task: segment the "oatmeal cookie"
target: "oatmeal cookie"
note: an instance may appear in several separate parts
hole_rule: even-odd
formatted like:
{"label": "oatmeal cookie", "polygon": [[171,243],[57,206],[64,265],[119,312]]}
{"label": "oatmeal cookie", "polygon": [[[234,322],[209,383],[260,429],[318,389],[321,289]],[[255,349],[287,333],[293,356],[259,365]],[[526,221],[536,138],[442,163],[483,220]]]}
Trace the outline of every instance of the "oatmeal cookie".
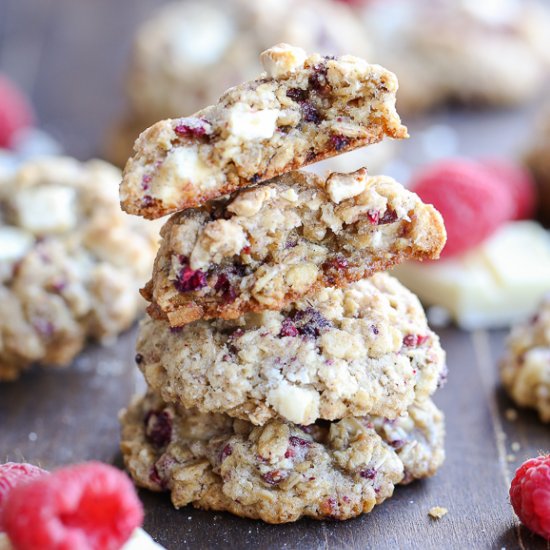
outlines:
{"label": "oatmeal cookie", "polygon": [[301,172],[287,174],[258,187],[237,192],[234,196],[210,203],[201,209],[191,209],[174,215],[162,229],[163,240],[156,259],[152,279],[142,293],[152,304],[148,312],[156,318],[167,318],[171,326],[179,326],[200,319],[220,318],[233,319],[249,311],[277,310],[313,291],[326,286],[342,286],[386,269],[405,259],[436,259],[445,243],[445,230],[441,216],[432,206],[423,204],[418,197],[387,176],[368,177],[365,168],[351,174],[332,174],[325,178]]}
{"label": "oatmeal cookie", "polygon": [[33,362],[66,366],[83,347],[87,337],[102,340],[112,338],[128,327],[142,310],[142,304],[137,291],[146,278],[158,246],[158,226],[129,216],[120,211],[117,193],[120,171],[102,161],[91,161],[83,164],[68,158],[53,157],[29,162],[0,181],[0,379],[12,379]]}
{"label": "oatmeal cookie", "polygon": [[261,56],[266,72],[257,79],[228,90],[215,105],[206,108],[190,117],[161,121],[142,133],[135,144],[135,154],[126,165],[120,190],[122,208],[128,212],[150,218],[156,218],[175,211],[199,205],[211,199],[269,179],[305,165],[363,146],[381,141],[385,137],[404,138],[408,135],[395,109],[396,76],[381,67],[349,55],[340,57],[308,55],[302,49],[281,44],[264,52]]}
{"label": "oatmeal cookie", "polygon": [[312,296],[288,305],[280,312],[249,313],[236,320],[196,321],[176,330],[163,321],[147,319],[141,325],[138,338],[136,360],[150,387],[167,401],[180,402],[187,407],[196,407],[203,412],[221,412],[261,425],[277,415],[297,424],[308,424],[319,418],[331,420],[349,415],[362,416],[369,413],[394,418],[404,411],[416,399],[421,400],[434,392],[445,373],[445,358],[437,336],[430,330],[418,299],[390,276],[383,273],[351,284],[345,288],[325,288]]}
{"label": "oatmeal cookie", "polygon": [[[376,420],[350,417],[333,423],[321,422],[307,426],[300,426],[275,419],[261,427],[220,414],[204,414],[165,402],[151,393],[135,401],[121,414],[122,430],[121,448],[126,466],[137,484],[154,491],[170,491],[173,505],[178,508],[191,504],[199,508],[229,511],[237,515],[277,523],[291,522],[305,516],[317,519],[346,519],[371,511],[373,507],[392,495],[395,484],[431,474],[421,463],[429,458],[421,457],[418,465],[413,453],[405,453],[395,449],[395,441],[389,441],[372,427]],[[398,433],[406,442],[401,449],[408,445],[414,448],[415,435],[424,433],[424,426],[416,427],[416,420],[408,421],[404,418],[402,424],[411,430]],[[433,419],[425,418],[426,423],[436,426],[442,421],[437,410],[430,402],[424,409],[434,413]],[[435,455],[443,453],[438,439],[433,450]],[[406,454],[408,461],[404,467],[402,457]]]}
{"label": "oatmeal cookie", "polygon": [[364,20],[366,31],[373,44],[373,58],[399,75],[400,85],[398,108],[401,113],[416,114],[442,105],[460,102],[468,105],[493,106],[517,105],[533,100],[543,89],[547,79],[550,56],[550,11],[543,1],[511,0],[492,2],[478,2],[474,0],[446,0],[434,2],[430,0],[397,0],[390,2],[355,2]]}
{"label": "oatmeal cookie", "polygon": [[507,350],[500,367],[501,378],[504,386],[513,400],[520,406],[533,408],[537,410],[542,422],[550,422],[550,294],[542,302],[536,315],[528,322],[513,328],[507,340]]}

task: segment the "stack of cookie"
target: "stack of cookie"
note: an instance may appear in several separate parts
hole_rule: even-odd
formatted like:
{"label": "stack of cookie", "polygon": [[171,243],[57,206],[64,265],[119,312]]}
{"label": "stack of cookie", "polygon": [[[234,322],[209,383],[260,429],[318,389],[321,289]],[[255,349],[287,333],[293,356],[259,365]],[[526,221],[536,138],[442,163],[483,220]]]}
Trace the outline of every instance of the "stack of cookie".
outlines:
{"label": "stack of cookie", "polygon": [[141,292],[151,305],[138,337],[136,361],[150,387],[147,395],[134,401],[122,415],[122,449],[126,465],[138,485],[157,491],[170,490],[175,507],[193,504],[278,524],[304,517],[345,519],[367,512],[392,494],[395,485],[433,474],[443,461],[443,416],[429,398],[445,376],[444,354],[416,297],[383,271],[405,259],[437,259],[446,239],[439,213],[389,177],[369,177],[366,170],[322,177],[293,170],[320,159],[379,141],[384,137],[401,138],[408,136],[395,110],[396,76],[382,68],[351,56],[324,57],[282,44],[261,54],[265,72],[258,79],[228,90],[217,103],[191,117],[159,122],[140,135],[121,184],[122,206],[129,212],[152,218],[176,212],[165,224],[151,280]]}

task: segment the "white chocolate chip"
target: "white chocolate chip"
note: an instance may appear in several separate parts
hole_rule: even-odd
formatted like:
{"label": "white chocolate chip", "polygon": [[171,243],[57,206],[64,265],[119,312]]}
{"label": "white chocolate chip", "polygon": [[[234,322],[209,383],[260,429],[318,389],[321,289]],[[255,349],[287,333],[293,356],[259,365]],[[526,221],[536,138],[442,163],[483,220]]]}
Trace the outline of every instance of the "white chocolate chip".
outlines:
{"label": "white chocolate chip", "polygon": [[267,139],[272,137],[276,129],[276,124],[280,111],[277,109],[267,109],[252,111],[249,106],[242,103],[238,103],[229,111],[229,129],[232,135],[244,140]]}
{"label": "white chocolate chip", "polygon": [[287,283],[292,290],[301,293],[306,291],[316,282],[318,275],[318,269],[316,264],[304,262],[290,267],[286,272],[285,277]]}
{"label": "white chocolate chip", "polygon": [[194,248],[190,258],[190,267],[195,270],[206,266],[213,261],[218,264],[225,257],[232,256],[239,253],[248,243],[246,235],[242,227],[229,220],[220,219],[207,223]]}
{"label": "white chocolate chip", "polygon": [[287,44],[281,43],[263,52],[260,57],[261,63],[268,75],[273,78],[277,78],[293,72],[297,69],[302,68],[307,57],[306,52],[301,48],[293,47]]}
{"label": "white chocolate chip", "polygon": [[366,183],[367,175],[366,170],[360,170],[353,174],[342,174],[334,173],[327,179],[327,191],[332,201],[336,204],[338,204],[344,200],[354,197],[362,193],[366,188]]}
{"label": "white chocolate chip", "polygon": [[0,227],[0,261],[10,263],[15,262],[23,257],[26,253],[33,245],[34,241],[34,237],[30,234],[17,228],[8,226]]}
{"label": "white chocolate chip", "polygon": [[[216,171],[201,160],[196,149],[192,147],[181,147],[172,149],[159,171],[159,179],[164,180],[176,176],[179,180],[187,182],[191,181],[198,189],[207,189],[216,184]],[[159,197],[163,200],[169,202],[172,195],[176,195],[179,191],[178,186],[168,185],[162,185],[157,190]]]}
{"label": "white chocolate chip", "polygon": [[261,188],[254,189],[241,193],[234,199],[232,203],[228,205],[227,210],[239,216],[250,217],[258,213],[262,207],[263,203],[273,197],[276,191],[271,187],[259,187]]}
{"label": "white chocolate chip", "polygon": [[14,204],[19,225],[35,234],[65,232],[77,226],[77,215],[75,206],[76,198],[76,190],[70,187],[50,185],[46,186],[29,188],[20,191],[15,197]]}
{"label": "white chocolate chip", "polygon": [[319,393],[312,389],[298,387],[291,385],[285,381],[281,381],[277,388],[271,390],[268,395],[268,402],[276,411],[276,412],[289,421],[298,424],[307,425],[313,423],[319,416]]}
{"label": "white chocolate chip", "polygon": [[288,201],[288,202],[295,203],[298,201],[298,195],[294,189],[290,188],[289,188],[281,193],[280,192],[281,199],[282,198]]}

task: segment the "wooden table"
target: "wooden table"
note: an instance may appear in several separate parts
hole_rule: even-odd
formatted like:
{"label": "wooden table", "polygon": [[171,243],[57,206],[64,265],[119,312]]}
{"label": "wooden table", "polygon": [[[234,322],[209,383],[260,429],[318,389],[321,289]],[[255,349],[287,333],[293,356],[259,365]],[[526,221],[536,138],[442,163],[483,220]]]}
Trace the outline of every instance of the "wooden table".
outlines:
{"label": "wooden table", "polygon": [[[142,493],[147,513],[144,527],[167,548],[301,548],[397,549],[548,548],[548,544],[519,525],[508,502],[507,492],[513,471],[523,460],[549,448],[548,428],[539,423],[534,412],[520,411],[516,421],[507,421],[505,411],[513,405],[499,389],[496,366],[503,349],[504,331],[467,333],[450,328],[438,330],[448,354],[449,384],[434,397],[447,416],[447,461],[435,478],[396,489],[394,497],[363,518],[341,523],[304,521],[284,526],[271,526],[230,516],[187,509],[173,510],[166,495]],[[83,159],[98,153],[105,128],[122,107],[121,77],[133,27],[159,3],[152,0],[0,0],[0,67],[31,92],[42,126],[63,142],[67,152]],[[58,371],[34,369],[17,382],[0,385],[0,460],[26,460],[50,467],[94,458],[119,464],[117,411],[144,385],[133,365],[135,330],[123,335],[111,348],[90,347],[69,370]],[[414,165],[442,152],[425,145],[434,131],[456,129],[457,151],[463,154],[516,154],[524,147],[534,109],[519,112],[438,114],[410,124],[412,139],[402,147],[400,157]],[[435,504],[449,509],[449,514],[439,521],[429,520],[427,512]]]}

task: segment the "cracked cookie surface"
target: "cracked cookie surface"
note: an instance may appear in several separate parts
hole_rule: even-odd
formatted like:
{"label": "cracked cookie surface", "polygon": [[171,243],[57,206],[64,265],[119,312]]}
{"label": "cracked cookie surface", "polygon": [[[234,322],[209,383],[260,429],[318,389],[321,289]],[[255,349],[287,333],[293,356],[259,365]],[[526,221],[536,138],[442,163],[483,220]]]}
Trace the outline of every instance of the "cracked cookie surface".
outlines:
{"label": "cracked cookie surface", "polygon": [[146,319],[142,322],[138,337],[136,361],[151,388],[168,401],[180,402],[187,407],[196,407],[205,412],[222,412],[261,425],[277,415],[298,424],[306,424],[321,418],[330,420],[350,415],[361,416],[371,413],[394,419],[416,399],[421,400],[434,392],[446,374],[445,357],[437,336],[429,329],[424,312],[417,298],[394,279],[383,272],[341,288],[324,288],[313,296],[291,304],[280,312],[271,311],[247,314],[236,320],[197,321],[176,329],[170,327],[165,321]]}
{"label": "cracked cookie surface", "polygon": [[161,121],[144,131],[136,141],[135,154],[127,163],[120,189],[121,205],[127,212],[150,218],[156,218],[175,211],[199,205],[211,199],[272,178],[300,167],[360,147],[381,141],[384,137],[405,138],[407,133],[394,107],[398,84],[395,75],[381,67],[349,55],[339,57],[308,55],[301,49],[281,44],[263,52],[261,57],[266,72],[257,79],[229,89],[215,105],[205,108],[191,117]]}
{"label": "cracked cookie surface", "polygon": [[[395,441],[389,439],[384,428],[378,433],[375,428],[376,420],[350,417],[334,423],[321,422],[307,426],[300,426],[274,419],[261,428],[220,414],[203,414],[172,404],[167,404],[151,393],[135,401],[121,414],[122,438],[121,448],[126,466],[137,485],[156,491],[170,491],[173,505],[178,508],[191,504],[200,508],[231,512],[237,515],[277,523],[294,521],[302,517],[343,520],[371,511],[373,507],[392,495],[395,484],[433,474],[443,459],[443,428],[441,414],[431,402],[424,404],[423,423],[417,425],[414,407],[400,419],[401,450],[395,448]],[[424,437],[424,458],[403,451],[406,447],[415,448],[418,435],[430,432],[438,435],[434,438]],[[425,468],[426,461],[434,464],[432,469]],[[436,457],[431,461],[425,457],[431,453]]]}
{"label": "cracked cookie surface", "polygon": [[507,349],[500,366],[501,378],[504,386],[513,400],[520,406],[532,408],[538,411],[540,417],[543,422],[550,422],[550,294],[542,302],[537,313],[531,320],[512,329],[507,341]]}
{"label": "cracked cookie surface", "polygon": [[158,224],[150,224],[120,212],[117,193],[120,171],[102,161],[91,161],[83,164],[69,158],[53,157],[28,162],[17,171],[0,179],[0,380],[16,378],[23,369],[36,362],[52,365],[67,365],[83,347],[88,338],[103,340],[112,338],[130,326],[142,309],[142,302],[136,292],[147,276],[158,245]]}
{"label": "cracked cookie surface", "polygon": [[163,240],[154,266],[152,279],[142,293],[152,304],[148,311],[154,318],[166,318],[172,326],[180,326],[198,319],[222,318],[233,319],[249,311],[279,310],[288,303],[327,286],[342,286],[386,269],[406,259],[436,259],[444,245],[446,236],[442,218],[432,206],[423,204],[418,197],[387,176],[368,177],[364,168],[352,174],[332,174],[325,178],[302,172],[293,172],[254,188],[244,190],[199,209],[194,209],[175,214],[162,229]]}

